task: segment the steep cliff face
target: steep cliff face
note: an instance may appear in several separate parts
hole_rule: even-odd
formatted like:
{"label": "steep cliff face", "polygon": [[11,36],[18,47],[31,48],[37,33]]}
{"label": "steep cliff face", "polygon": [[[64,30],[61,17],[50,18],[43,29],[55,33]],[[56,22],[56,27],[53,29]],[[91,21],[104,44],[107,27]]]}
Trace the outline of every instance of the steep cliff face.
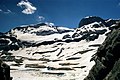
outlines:
{"label": "steep cliff face", "polygon": [[84,80],[119,80],[120,78],[120,65],[119,67],[120,63],[120,27],[119,23],[116,27],[116,29],[113,29],[113,30],[108,36],[104,42],[99,48],[97,52],[93,57],[91,60],[94,60],[96,63],[91,70],[89,74]]}

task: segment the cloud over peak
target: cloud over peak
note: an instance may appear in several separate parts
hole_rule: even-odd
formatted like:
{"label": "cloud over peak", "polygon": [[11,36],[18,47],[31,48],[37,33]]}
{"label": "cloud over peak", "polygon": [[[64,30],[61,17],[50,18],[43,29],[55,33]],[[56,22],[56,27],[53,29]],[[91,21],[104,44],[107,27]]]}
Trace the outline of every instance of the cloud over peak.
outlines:
{"label": "cloud over peak", "polygon": [[36,7],[31,4],[33,3],[31,3],[27,0],[23,0],[21,1],[16,5],[19,6],[22,8],[23,8],[23,9],[22,13],[27,14],[32,14],[38,9]]}

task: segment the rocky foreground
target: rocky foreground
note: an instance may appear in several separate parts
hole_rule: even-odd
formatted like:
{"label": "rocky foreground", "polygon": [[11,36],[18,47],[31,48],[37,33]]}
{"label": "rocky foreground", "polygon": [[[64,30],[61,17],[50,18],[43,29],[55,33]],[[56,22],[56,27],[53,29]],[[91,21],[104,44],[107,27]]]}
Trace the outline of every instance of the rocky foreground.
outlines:
{"label": "rocky foreground", "polygon": [[0,61],[0,79],[3,80],[12,80],[12,77],[10,77],[10,66],[2,62],[1,58]]}
{"label": "rocky foreground", "polygon": [[104,42],[99,48],[97,52],[93,57],[92,60],[94,60],[96,64],[93,67],[90,71],[89,75],[83,80],[120,80],[120,24],[118,24],[114,29],[108,36]]}

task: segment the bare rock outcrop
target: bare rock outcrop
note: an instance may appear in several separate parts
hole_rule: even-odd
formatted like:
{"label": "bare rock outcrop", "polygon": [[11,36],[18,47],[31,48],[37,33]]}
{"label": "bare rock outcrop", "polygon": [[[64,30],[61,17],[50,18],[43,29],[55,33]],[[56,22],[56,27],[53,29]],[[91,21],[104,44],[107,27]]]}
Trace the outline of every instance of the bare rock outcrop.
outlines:
{"label": "bare rock outcrop", "polygon": [[120,63],[120,27],[119,23],[116,27],[116,29],[113,29],[113,30],[108,36],[104,42],[99,48],[97,52],[93,57],[91,60],[94,60],[96,63],[90,71],[89,74],[84,80],[119,80],[120,78],[120,65],[119,67]]}

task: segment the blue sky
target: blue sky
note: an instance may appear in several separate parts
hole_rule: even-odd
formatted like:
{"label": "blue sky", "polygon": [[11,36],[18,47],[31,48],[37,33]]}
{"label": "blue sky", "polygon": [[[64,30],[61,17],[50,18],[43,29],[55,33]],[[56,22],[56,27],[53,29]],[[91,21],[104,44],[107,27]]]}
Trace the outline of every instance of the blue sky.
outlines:
{"label": "blue sky", "polygon": [[41,22],[51,22],[58,26],[63,26],[71,28],[75,28],[79,26],[78,25],[80,21],[83,17],[90,16],[99,16],[105,19],[111,18],[115,19],[119,19],[120,17],[120,0],[0,0],[0,32],[5,32],[11,29],[12,28],[16,27],[21,25],[34,24]]}

